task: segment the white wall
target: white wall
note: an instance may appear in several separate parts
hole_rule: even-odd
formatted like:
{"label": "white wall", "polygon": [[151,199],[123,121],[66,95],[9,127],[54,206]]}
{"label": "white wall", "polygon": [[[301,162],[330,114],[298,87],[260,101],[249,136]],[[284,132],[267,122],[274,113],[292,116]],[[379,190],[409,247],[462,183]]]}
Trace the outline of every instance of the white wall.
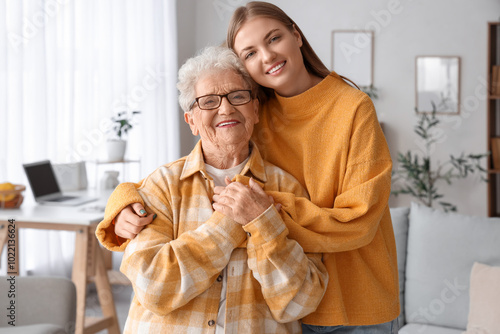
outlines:
{"label": "white wall", "polygon": [[[197,20],[192,20],[197,10],[197,5],[195,0],[183,0],[181,1],[177,1],[177,6],[178,50],[178,62],[179,68],[185,61],[185,60],[195,54],[197,49],[194,36],[196,35],[196,24]],[[194,138],[189,129],[188,125],[181,120],[181,129],[180,133],[181,147],[181,156],[187,155],[192,149],[195,143]],[[180,107],[179,108],[179,113],[183,113]]]}
{"label": "white wall", "polygon": [[[461,57],[461,114],[443,119],[441,140],[432,156],[433,161],[445,161],[450,154],[486,152],[486,102],[485,93],[487,34],[487,22],[499,20],[500,13],[500,2],[493,0],[443,0],[439,1],[423,0],[364,0],[352,1],[330,0],[270,0],[291,16],[298,24],[317,53],[327,66],[331,68],[331,31],[341,29],[369,29],[375,31],[374,46],[374,83],[379,91],[379,98],[375,102],[379,118],[384,124],[389,145],[394,162],[398,151],[417,150],[416,136],[412,131],[416,121],[414,113],[415,99],[415,56],[420,55],[452,55]],[[178,1],[179,17],[180,65],[193,51],[212,44],[217,44],[223,41],[230,16],[234,8],[246,2],[241,0],[187,0]],[[439,188],[444,190],[448,200],[458,205],[459,211],[468,214],[487,215],[487,203],[486,184],[472,178],[454,182],[453,189],[444,184]],[[391,206],[409,205],[410,198],[391,198]]]}

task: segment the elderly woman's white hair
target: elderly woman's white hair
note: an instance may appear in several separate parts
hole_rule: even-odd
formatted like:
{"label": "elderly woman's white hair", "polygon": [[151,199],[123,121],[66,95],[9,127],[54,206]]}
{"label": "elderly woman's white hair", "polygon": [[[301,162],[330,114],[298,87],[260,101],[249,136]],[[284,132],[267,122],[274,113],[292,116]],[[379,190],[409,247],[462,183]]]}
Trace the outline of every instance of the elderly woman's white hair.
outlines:
{"label": "elderly woman's white hair", "polygon": [[247,72],[237,55],[229,48],[221,46],[211,46],[203,49],[198,55],[187,60],[179,70],[177,87],[179,91],[179,103],[184,112],[188,112],[190,106],[196,98],[195,93],[195,85],[202,76],[208,73],[217,73],[227,70],[231,70],[241,75],[248,89],[252,90],[254,96],[257,89],[257,85]]}

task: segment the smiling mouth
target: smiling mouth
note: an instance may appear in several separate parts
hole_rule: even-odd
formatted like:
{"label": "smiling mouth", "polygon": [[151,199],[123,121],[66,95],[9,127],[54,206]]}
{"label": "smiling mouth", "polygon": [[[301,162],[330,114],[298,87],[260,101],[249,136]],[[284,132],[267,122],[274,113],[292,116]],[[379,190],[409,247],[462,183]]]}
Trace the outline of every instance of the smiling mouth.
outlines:
{"label": "smiling mouth", "polygon": [[284,61],[279,64],[273,67],[267,72],[265,73],[269,74],[272,74],[276,72],[280,69],[285,65],[286,61]]}
{"label": "smiling mouth", "polygon": [[235,121],[226,121],[222,122],[216,125],[216,127],[223,127],[239,124],[239,122]]}

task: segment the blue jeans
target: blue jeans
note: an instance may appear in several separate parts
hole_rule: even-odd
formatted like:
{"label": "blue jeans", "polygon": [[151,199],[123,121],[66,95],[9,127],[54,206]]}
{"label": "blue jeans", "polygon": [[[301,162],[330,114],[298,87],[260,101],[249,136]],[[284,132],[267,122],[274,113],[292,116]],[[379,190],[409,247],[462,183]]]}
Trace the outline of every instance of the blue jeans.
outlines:
{"label": "blue jeans", "polygon": [[318,334],[316,333],[327,334],[329,333],[334,334],[397,334],[399,326],[398,325],[398,320],[397,318],[392,321],[385,323],[376,325],[358,326],[316,326],[312,325],[302,324],[302,328],[303,334]]}

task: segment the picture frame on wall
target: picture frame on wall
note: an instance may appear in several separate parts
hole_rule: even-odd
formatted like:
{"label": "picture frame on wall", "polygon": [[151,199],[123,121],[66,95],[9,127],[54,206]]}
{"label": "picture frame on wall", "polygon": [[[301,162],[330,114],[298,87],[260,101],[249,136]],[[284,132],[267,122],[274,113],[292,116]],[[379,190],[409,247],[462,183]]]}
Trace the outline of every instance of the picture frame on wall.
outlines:
{"label": "picture frame on wall", "polygon": [[332,33],[332,70],[339,74],[346,77],[352,81],[357,85],[361,87],[369,87],[373,86],[373,65],[374,35],[373,31],[367,30],[334,30]]}
{"label": "picture frame on wall", "polygon": [[415,89],[416,109],[417,113],[431,113],[453,115],[459,114],[460,98],[460,57],[456,56],[417,56],[415,62]]}

